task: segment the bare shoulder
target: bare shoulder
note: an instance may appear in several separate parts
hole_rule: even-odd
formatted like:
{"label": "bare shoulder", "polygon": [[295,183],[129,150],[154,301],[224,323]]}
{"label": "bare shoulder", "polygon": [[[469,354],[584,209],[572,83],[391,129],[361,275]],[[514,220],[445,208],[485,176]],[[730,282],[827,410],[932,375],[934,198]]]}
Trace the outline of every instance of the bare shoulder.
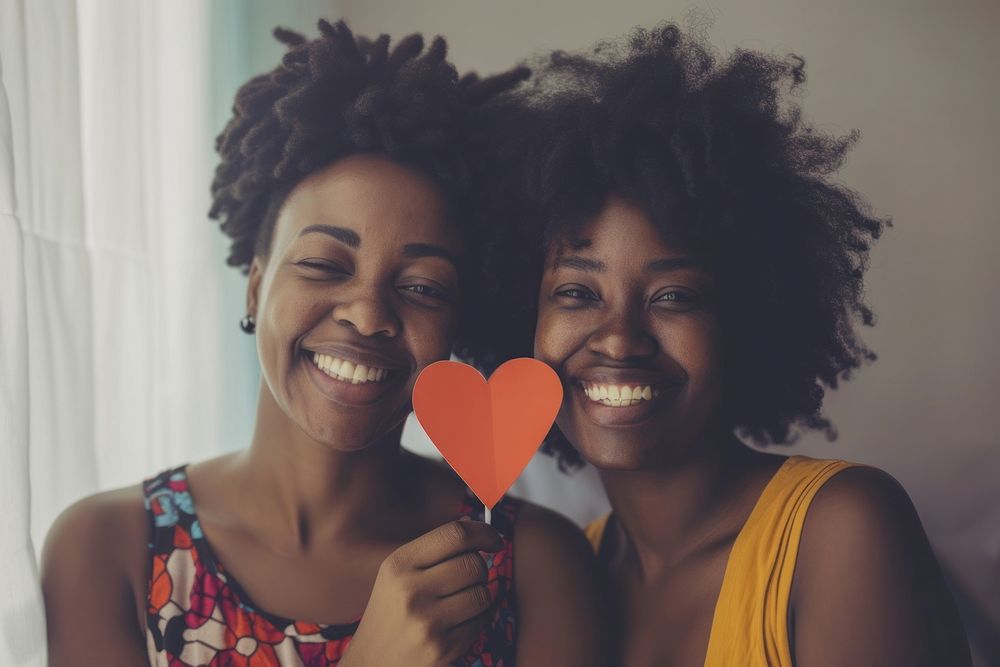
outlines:
{"label": "bare shoulder", "polygon": [[566,517],[550,509],[523,500],[515,525],[516,543],[526,544],[533,552],[554,555],[578,555],[588,561],[592,559],[592,551],[582,530]]}
{"label": "bare shoulder", "polygon": [[903,487],[889,474],[873,467],[859,466],[840,471],[823,485],[810,505],[802,531],[791,597],[795,630],[794,642],[799,665],[856,664],[906,665],[967,664],[967,646],[953,602],[915,507]]}
{"label": "bare shoulder", "polygon": [[[147,526],[141,489],[139,485],[89,496],[73,504],[59,516],[47,535],[41,558],[41,578],[46,610],[51,665],[75,664],[83,657],[112,661],[99,664],[122,664],[113,661],[126,656],[130,659],[143,655],[143,646],[139,602],[147,570]],[[100,614],[88,613],[99,608]]]}
{"label": "bare shoulder", "polygon": [[796,575],[826,577],[831,569],[843,572],[848,566],[874,572],[894,580],[904,576],[940,576],[940,570],[914,504],[901,484],[887,472],[868,466],[855,466],[841,471],[833,476],[819,489],[808,510],[802,533]]}
{"label": "bare shoulder", "polygon": [[824,541],[828,548],[856,548],[871,544],[872,538],[885,546],[900,548],[927,546],[927,540],[915,508],[907,493],[899,482],[885,471],[869,466],[855,466],[841,471],[828,480],[818,491],[809,509],[803,531],[803,542]]}
{"label": "bare shoulder", "polygon": [[126,564],[132,564],[137,553],[145,555],[148,529],[141,485],[136,485],[89,496],[73,504],[61,513],[48,532],[42,554],[43,572],[63,569],[79,559],[93,560],[100,569],[114,569],[124,573]]}
{"label": "bare shoulder", "polygon": [[855,580],[864,573],[866,579],[894,582],[898,585],[906,585],[908,581],[907,570],[935,568],[930,545],[913,504],[900,483],[886,472],[872,467],[858,466],[845,469],[834,475],[819,489],[808,510],[802,531],[795,574],[795,591],[805,595],[830,590],[824,583],[840,575]]}
{"label": "bare shoulder", "polygon": [[519,614],[518,662],[524,664],[557,664],[598,665],[604,650],[600,619],[601,607],[599,576],[596,560],[584,535],[570,520],[555,512],[530,503],[523,503],[515,524],[515,582]]}

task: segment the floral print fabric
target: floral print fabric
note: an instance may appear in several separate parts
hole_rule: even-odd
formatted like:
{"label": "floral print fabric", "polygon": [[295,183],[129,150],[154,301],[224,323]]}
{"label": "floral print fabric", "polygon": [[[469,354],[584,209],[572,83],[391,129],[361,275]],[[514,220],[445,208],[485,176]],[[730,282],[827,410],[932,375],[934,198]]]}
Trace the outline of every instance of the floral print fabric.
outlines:
{"label": "floral print fabric", "polygon": [[[147,646],[151,667],[325,667],[336,665],[347,648],[358,624],[326,625],[286,619],[255,608],[237,582],[214,557],[200,527],[183,467],[166,471],[144,482],[144,500],[150,522],[151,575],[147,596]],[[489,570],[488,585],[497,603],[493,619],[471,648],[469,654],[455,664],[465,667],[511,667],[514,663],[516,609],[513,585],[513,528],[520,503],[505,497],[493,510],[493,524],[504,536],[504,548],[487,563]],[[467,492],[458,515],[483,520],[483,505]]]}

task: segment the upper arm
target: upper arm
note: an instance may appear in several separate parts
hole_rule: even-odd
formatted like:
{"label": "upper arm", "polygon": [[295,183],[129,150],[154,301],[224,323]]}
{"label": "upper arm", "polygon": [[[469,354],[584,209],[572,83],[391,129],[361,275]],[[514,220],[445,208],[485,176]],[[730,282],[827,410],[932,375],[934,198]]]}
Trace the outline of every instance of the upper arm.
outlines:
{"label": "upper arm", "polygon": [[597,566],[592,551],[580,530],[567,519],[551,511],[525,503],[518,517],[515,532],[515,583],[518,602],[518,624],[517,663],[525,665],[601,665],[603,645]]}
{"label": "upper arm", "polygon": [[808,511],[803,530],[793,584],[791,605],[793,650],[797,667],[846,665],[865,666],[969,665],[970,661],[966,640],[952,600],[914,507],[902,487],[889,475],[874,468],[858,467],[839,472],[820,489]]}
{"label": "upper arm", "polygon": [[49,531],[42,553],[41,576],[45,604],[50,667],[89,664],[132,666],[148,664],[143,629],[137,625],[135,585],[145,567],[141,554],[145,553],[144,516],[141,497],[135,488],[88,497],[76,503],[62,513]]}

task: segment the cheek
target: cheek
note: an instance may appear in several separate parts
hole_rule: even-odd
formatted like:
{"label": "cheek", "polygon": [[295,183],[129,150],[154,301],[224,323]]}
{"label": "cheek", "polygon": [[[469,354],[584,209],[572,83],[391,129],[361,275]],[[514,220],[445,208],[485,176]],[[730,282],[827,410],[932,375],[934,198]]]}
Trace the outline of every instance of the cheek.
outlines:
{"label": "cheek", "polygon": [[[308,287],[294,289],[290,286],[276,285],[263,303],[263,324],[274,337],[279,339],[291,337],[295,338],[301,336],[309,326],[313,326],[329,309],[319,297],[310,294]],[[262,326],[260,317],[258,317],[258,327]]]}
{"label": "cheek", "polygon": [[533,357],[552,365],[558,365],[562,360],[567,350],[571,348],[571,342],[569,338],[570,329],[566,326],[560,317],[551,309],[540,307],[536,323],[533,346]]}
{"label": "cheek", "polygon": [[538,308],[533,343],[533,356],[558,369],[570,356],[586,343],[587,337],[596,325],[591,311],[561,307],[545,298],[549,291],[544,285],[538,297]]}
{"label": "cheek", "polygon": [[309,289],[276,283],[261,301],[257,319],[257,347],[263,370],[277,373],[279,366],[291,363],[292,348],[310,329],[315,327],[329,311],[321,299],[309,294]]}
{"label": "cheek", "polygon": [[449,358],[457,331],[458,319],[457,313],[453,308],[434,311],[414,311],[404,316],[403,328],[407,333],[408,345],[419,368],[439,360]]}
{"label": "cheek", "polygon": [[669,349],[673,357],[681,363],[693,385],[706,389],[714,389],[721,385],[723,363],[720,331],[715,318],[705,313],[704,316],[690,320],[674,331]]}

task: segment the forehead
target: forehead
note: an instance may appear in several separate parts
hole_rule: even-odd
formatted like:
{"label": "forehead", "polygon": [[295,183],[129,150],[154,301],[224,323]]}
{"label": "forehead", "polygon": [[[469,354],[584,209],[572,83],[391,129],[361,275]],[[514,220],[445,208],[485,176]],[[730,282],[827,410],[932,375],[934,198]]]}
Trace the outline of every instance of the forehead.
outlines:
{"label": "forehead", "polygon": [[612,193],[597,214],[578,229],[573,237],[564,236],[552,244],[549,251],[550,257],[571,253],[601,255],[611,262],[616,260],[629,261],[653,256],[660,257],[684,256],[686,249],[679,239],[680,234],[670,234],[670,238],[652,222],[651,218],[642,206]]}
{"label": "forehead", "polygon": [[352,230],[369,244],[418,241],[452,245],[454,232],[447,220],[447,205],[441,190],[422,172],[379,155],[354,155],[340,160],[310,175],[297,185],[287,197],[278,216],[274,237],[274,249],[279,251],[294,242],[306,227],[316,224],[327,224]]}

